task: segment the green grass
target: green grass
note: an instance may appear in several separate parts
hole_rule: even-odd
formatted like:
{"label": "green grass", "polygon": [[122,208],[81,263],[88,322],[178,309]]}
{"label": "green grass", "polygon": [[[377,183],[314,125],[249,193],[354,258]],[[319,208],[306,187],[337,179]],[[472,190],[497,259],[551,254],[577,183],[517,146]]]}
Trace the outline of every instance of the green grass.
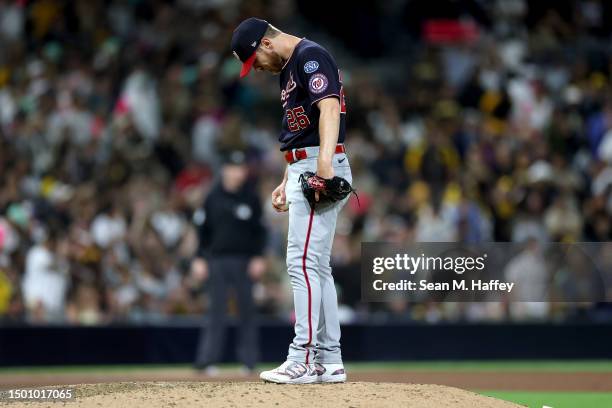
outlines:
{"label": "green grass", "polygon": [[533,408],[541,408],[545,405],[554,408],[608,408],[612,407],[612,393],[590,392],[534,392],[512,391],[480,391],[481,394],[513,402]]}
{"label": "green grass", "polygon": [[347,364],[347,369],[362,370],[400,370],[423,371],[446,371],[493,372],[606,372],[612,372],[612,360],[583,360],[569,361],[547,360],[538,361],[532,360],[517,360],[513,361],[501,360],[490,360],[488,361],[461,361],[453,362],[449,361],[399,362],[391,362],[351,363]]}
{"label": "green grass", "polygon": [[[351,371],[378,371],[395,370],[418,371],[487,372],[612,372],[612,360],[592,360],[558,361],[554,360],[532,361],[517,360],[511,361],[494,361],[433,361],[414,362],[410,361],[400,362],[369,362],[347,363],[347,369]],[[152,365],[100,365],[78,366],[52,366],[46,367],[42,366],[24,367],[0,367],[0,374],[29,373],[78,373],[82,372],[95,373],[103,373],[176,369],[188,369],[192,366],[188,364],[156,364]],[[226,370],[234,370],[238,368],[239,364],[225,364],[220,367]],[[278,364],[262,364],[257,368],[262,369],[272,368]]]}
{"label": "green grass", "polygon": [[[0,375],[5,374],[28,374],[32,373],[51,374],[74,373],[120,373],[134,371],[150,371],[174,369],[186,369],[191,367],[191,365],[183,364],[162,364],[140,365],[131,365],[78,365],[56,366],[34,366],[12,367],[0,367]],[[235,368],[240,367],[237,365],[227,365],[226,368]]]}

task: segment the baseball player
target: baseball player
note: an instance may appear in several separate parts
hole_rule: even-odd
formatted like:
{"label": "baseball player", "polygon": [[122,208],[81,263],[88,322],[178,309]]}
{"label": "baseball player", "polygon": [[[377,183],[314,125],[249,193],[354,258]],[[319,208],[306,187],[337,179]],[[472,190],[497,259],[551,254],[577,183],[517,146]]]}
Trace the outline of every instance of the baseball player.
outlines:
{"label": "baseball player", "polygon": [[[338,317],[337,295],[330,265],[330,255],[338,214],[347,200],[338,201],[322,207],[310,205],[302,192],[300,175],[306,172],[315,172],[318,186],[339,176],[352,183],[351,170],[344,146],[346,111],[341,76],[334,59],[323,47],[312,41],[282,32],[264,20],[249,17],[234,30],[231,45],[233,53],[242,63],[241,77],[246,76],[252,68],[278,75],[280,80],[280,101],[284,112],[280,137],[281,149],[288,164],[282,182],[272,193],[272,204],[277,211],[289,213],[288,241],[286,262],[294,297],[295,317],[295,336],[289,347],[287,360],[277,368],[259,374],[263,380],[277,383],[300,384],[323,382],[331,383],[347,381],[340,348],[340,327]],[[320,195],[317,191],[314,198],[319,201]]]}

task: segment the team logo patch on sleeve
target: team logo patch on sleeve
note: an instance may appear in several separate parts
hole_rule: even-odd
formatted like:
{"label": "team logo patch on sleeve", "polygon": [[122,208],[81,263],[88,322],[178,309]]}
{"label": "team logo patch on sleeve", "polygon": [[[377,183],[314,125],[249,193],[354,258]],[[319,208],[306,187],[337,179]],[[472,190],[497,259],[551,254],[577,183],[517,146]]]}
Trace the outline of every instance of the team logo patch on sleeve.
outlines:
{"label": "team logo patch on sleeve", "polygon": [[329,81],[325,75],[320,73],[317,73],[310,78],[309,83],[309,88],[312,93],[317,94],[324,92],[327,89]]}
{"label": "team logo patch on sleeve", "polygon": [[319,67],[319,63],[316,61],[312,60],[307,62],[304,64],[304,69],[305,73],[309,74],[315,72]]}

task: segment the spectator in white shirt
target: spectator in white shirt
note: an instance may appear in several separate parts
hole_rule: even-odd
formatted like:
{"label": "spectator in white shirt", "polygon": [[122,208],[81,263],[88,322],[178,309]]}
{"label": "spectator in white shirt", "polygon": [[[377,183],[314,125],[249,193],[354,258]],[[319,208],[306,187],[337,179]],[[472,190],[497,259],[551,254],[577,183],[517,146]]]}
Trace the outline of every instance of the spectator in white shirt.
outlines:
{"label": "spectator in white shirt", "polygon": [[57,253],[60,246],[58,239],[54,234],[50,233],[42,243],[31,247],[26,256],[25,273],[22,288],[25,304],[29,319],[36,322],[58,322],[63,319],[66,296],[69,283],[68,266],[65,260]]}

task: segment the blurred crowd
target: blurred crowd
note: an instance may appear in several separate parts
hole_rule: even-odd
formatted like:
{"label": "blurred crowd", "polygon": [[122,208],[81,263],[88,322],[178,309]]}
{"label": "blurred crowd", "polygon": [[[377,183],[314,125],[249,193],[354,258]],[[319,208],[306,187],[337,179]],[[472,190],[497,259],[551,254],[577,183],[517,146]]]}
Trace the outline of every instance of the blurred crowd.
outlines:
{"label": "blurred crowd", "polygon": [[[378,55],[366,55],[309,13],[302,12],[309,4],[301,1],[95,0],[0,0],[0,320],[13,322],[92,324],[163,321],[170,317],[203,315],[207,307],[206,291],[190,277],[189,266],[197,247],[196,227],[202,220],[200,207],[217,176],[223,152],[238,149],[247,153],[252,180],[257,183],[266,212],[268,269],[253,291],[260,313],[289,320],[292,300],[285,267],[287,216],[273,212],[268,196],[281,179],[285,164],[276,141],[282,115],[277,78],[258,73],[238,82],[239,65],[228,49],[233,27],[246,16],[263,17],[282,30],[323,43],[337,58],[345,80],[347,104],[347,149],[360,202],[352,198],[340,217],[332,256],[343,321],[398,318],[419,321],[454,319],[564,318],[565,308],[546,308],[546,312],[516,314],[490,305],[416,304],[400,301],[373,305],[360,302],[360,242],[369,241],[554,242],[610,241],[612,237],[612,50],[610,46],[609,5],[597,0],[566,1],[561,8],[523,0],[452,1],[412,1],[385,2],[361,21],[363,30],[372,30],[365,45],[382,44]],[[443,39],[417,30],[414,15],[452,19],[470,27],[469,34]],[[457,15],[427,15],[436,5]],[[382,25],[385,15],[399,16]]]}

